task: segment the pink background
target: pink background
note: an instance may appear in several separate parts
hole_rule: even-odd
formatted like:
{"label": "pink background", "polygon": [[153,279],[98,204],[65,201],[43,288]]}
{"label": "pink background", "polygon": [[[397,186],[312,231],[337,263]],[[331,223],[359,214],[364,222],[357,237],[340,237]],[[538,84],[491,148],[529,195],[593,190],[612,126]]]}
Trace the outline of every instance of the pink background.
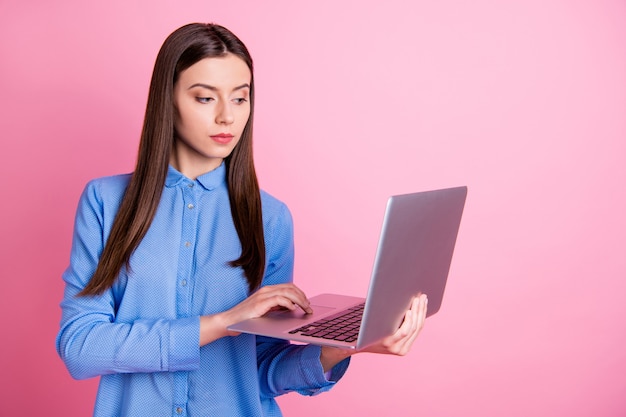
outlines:
{"label": "pink background", "polygon": [[285,415],[305,417],[322,415],[475,416],[626,416],[626,246],[626,4],[623,0],[415,1],[185,1],[66,1],[44,2],[1,0],[0,5],[0,193],[0,275],[3,283],[0,310],[4,329],[0,346],[0,415],[40,416],[47,415],[84,416],[91,413],[97,380],[72,381],[54,350],[62,291],[61,271],[67,266],[74,210],[84,183],[95,176],[132,171],[153,61],[163,40],[174,29],[190,21],[215,21],[232,29],[245,41],[255,58],[257,87],[256,156],[262,187],[290,204],[296,223],[297,281],[311,296],[325,290],[365,295],[386,197],[390,194],[468,184],[469,194],[443,307],[428,323],[411,353],[403,358],[360,355],[343,380],[331,393],[309,399],[292,394],[280,399]]}

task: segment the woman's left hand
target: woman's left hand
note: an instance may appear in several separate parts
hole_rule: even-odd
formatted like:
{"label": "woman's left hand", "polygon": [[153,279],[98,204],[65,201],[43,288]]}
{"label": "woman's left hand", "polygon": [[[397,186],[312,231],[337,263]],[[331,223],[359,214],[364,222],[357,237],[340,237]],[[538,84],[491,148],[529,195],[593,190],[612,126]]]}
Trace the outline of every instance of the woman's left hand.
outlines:
{"label": "woman's left hand", "polygon": [[421,294],[412,299],[411,305],[405,314],[404,320],[399,329],[393,334],[357,352],[357,353],[364,352],[399,355],[403,356],[407,354],[425,323],[427,308],[427,295]]}
{"label": "woman's left hand", "polygon": [[388,354],[403,356],[409,352],[414,342],[424,325],[426,317],[427,307],[427,297],[424,293],[414,297],[409,308],[405,314],[404,321],[395,333],[363,349],[357,351],[323,346],[320,359],[325,371],[328,371],[340,361],[354,354],[367,352],[371,353]]}

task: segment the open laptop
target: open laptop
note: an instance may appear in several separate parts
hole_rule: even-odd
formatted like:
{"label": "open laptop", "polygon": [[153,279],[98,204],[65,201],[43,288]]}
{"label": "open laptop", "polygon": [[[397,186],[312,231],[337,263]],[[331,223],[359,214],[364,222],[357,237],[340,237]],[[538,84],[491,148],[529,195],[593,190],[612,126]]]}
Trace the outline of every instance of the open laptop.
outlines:
{"label": "open laptop", "polygon": [[[388,201],[368,292],[366,299],[336,294],[324,294],[309,298],[314,314],[305,314],[302,310],[290,311],[273,311],[262,317],[247,320],[230,326],[229,330],[314,344],[356,349],[361,349],[395,332],[399,327],[414,295],[422,292],[428,296],[427,317],[433,315],[440,309],[467,193],[467,186],[392,196]],[[341,326],[344,330],[333,330]]]}

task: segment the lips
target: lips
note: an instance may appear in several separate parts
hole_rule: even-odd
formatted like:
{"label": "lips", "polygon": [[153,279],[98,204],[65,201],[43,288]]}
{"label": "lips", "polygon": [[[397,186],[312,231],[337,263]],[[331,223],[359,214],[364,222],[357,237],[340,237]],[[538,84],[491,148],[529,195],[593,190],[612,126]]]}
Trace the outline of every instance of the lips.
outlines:
{"label": "lips", "polygon": [[231,134],[227,133],[221,133],[219,134],[209,136],[216,142],[222,144],[226,144],[230,142],[235,137]]}

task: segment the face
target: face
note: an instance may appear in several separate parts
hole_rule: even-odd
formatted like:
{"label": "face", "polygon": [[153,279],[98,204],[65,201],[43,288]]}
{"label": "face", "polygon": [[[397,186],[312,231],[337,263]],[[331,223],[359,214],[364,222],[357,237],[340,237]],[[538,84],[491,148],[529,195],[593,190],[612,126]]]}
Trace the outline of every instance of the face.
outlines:
{"label": "face", "polygon": [[223,57],[207,58],[203,59],[181,72],[174,88],[175,138],[170,162],[175,168],[188,177],[194,179],[198,176],[217,168],[232,151],[239,141],[250,115],[250,93],[251,73],[245,62],[235,55],[228,54]]}

